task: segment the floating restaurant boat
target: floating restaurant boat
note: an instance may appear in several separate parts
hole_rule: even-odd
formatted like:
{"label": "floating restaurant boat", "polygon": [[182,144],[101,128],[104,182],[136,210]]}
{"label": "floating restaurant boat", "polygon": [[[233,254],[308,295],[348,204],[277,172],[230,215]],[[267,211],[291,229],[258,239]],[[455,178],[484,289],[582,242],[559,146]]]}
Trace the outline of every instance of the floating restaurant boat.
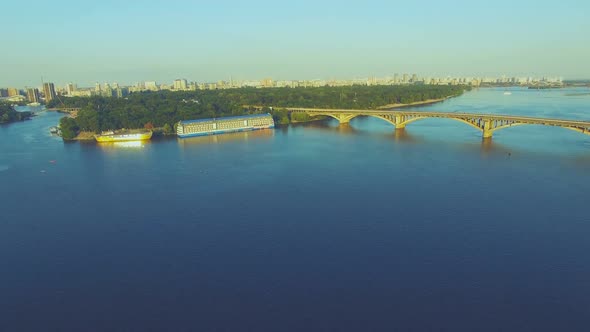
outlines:
{"label": "floating restaurant boat", "polygon": [[197,120],[181,121],[177,124],[177,135],[182,138],[198,136],[211,135],[227,133],[274,128],[274,122],[272,116],[267,113],[265,114],[260,114],[240,116],[217,118],[201,119]]}
{"label": "floating restaurant boat", "polygon": [[151,131],[123,131],[117,132],[111,131],[107,131],[99,135],[95,135],[96,142],[116,142],[137,141],[141,141],[150,140],[152,136],[153,132]]}

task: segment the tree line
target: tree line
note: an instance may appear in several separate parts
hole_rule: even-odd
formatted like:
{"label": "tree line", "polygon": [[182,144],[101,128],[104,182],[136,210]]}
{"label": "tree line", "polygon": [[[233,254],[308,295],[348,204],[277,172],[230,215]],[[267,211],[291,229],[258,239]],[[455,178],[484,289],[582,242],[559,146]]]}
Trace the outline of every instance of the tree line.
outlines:
{"label": "tree line", "polygon": [[7,123],[26,120],[32,116],[32,112],[20,112],[16,111],[12,105],[0,102],[0,123]]}
{"label": "tree line", "polygon": [[307,121],[310,117],[304,114],[293,114],[281,111],[281,107],[335,108],[348,109],[371,109],[390,104],[405,104],[460,95],[468,86],[446,86],[410,85],[408,86],[361,86],[298,88],[268,88],[264,89],[248,88],[217,90],[205,90],[176,92],[168,91],[134,93],[124,98],[94,97],[75,97],[49,101],[47,107],[80,108],[77,118],[72,121],[68,120],[68,126],[77,130],[97,132],[126,128],[143,128],[147,126],[159,128],[172,128],[178,121],[205,118],[211,118],[268,112],[272,114],[278,124],[287,124],[293,121]]}

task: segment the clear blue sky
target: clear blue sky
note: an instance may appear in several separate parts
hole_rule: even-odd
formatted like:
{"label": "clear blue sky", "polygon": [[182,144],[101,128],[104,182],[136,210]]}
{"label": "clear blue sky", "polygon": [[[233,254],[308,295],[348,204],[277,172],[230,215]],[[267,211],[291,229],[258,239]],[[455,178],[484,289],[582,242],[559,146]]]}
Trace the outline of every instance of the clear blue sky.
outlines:
{"label": "clear blue sky", "polygon": [[87,87],[96,82],[118,82],[124,84],[147,80],[168,82],[181,77],[201,82],[225,79],[258,79],[266,77],[281,79],[343,78],[392,75],[405,72],[426,75],[477,75],[562,76],[566,78],[590,78],[590,1],[527,1],[410,1],[330,1],[310,0],[288,1],[141,1],[129,0],[73,1],[58,0],[54,1],[3,1],[0,7],[1,17],[0,86],[38,86],[41,78],[61,84],[71,81]]}

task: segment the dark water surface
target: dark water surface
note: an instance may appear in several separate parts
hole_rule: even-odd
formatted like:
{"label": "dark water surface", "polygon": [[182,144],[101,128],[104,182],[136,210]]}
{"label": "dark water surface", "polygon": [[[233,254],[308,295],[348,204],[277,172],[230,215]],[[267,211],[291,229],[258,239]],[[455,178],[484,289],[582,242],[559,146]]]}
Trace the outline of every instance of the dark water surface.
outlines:
{"label": "dark water surface", "polygon": [[[345,128],[332,121],[269,131],[123,145],[67,144],[49,136],[48,127],[57,124],[60,114],[43,112],[34,120],[0,127],[0,331],[562,331],[590,331],[590,136],[559,128],[524,126],[497,131],[492,142],[482,143],[479,131],[453,120],[423,120],[409,125],[405,131],[396,133],[390,124],[371,118],[356,118]],[[590,120],[590,95],[565,96],[585,89],[540,91],[516,89],[507,97],[501,89],[482,89],[425,109],[430,110],[516,114]]]}

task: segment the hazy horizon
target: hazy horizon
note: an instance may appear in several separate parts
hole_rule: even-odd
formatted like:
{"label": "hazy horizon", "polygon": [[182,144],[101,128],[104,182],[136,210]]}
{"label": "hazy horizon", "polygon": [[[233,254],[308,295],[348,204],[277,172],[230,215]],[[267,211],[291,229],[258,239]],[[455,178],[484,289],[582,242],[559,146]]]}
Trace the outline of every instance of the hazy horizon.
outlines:
{"label": "hazy horizon", "polygon": [[180,1],[169,3],[147,1],[140,5],[110,0],[87,4],[62,0],[48,3],[37,1],[28,2],[26,7],[15,2],[3,4],[4,15],[0,28],[7,33],[1,42],[7,46],[1,54],[0,87],[39,86],[42,78],[60,85],[71,82],[90,87],[96,82],[116,82],[130,84],[140,81],[172,82],[176,77],[200,82],[224,80],[255,80],[267,77],[275,79],[337,79],[376,76],[380,77],[403,73],[433,76],[559,76],[569,79],[590,78],[590,51],[585,32],[590,31],[590,24],[584,16],[590,11],[590,4],[580,1],[547,2],[543,1],[499,2],[484,4],[465,1],[430,2],[417,4],[374,1],[351,5],[333,1],[323,2],[302,1],[285,4],[267,1],[254,1],[245,4],[229,1],[199,3]]}

